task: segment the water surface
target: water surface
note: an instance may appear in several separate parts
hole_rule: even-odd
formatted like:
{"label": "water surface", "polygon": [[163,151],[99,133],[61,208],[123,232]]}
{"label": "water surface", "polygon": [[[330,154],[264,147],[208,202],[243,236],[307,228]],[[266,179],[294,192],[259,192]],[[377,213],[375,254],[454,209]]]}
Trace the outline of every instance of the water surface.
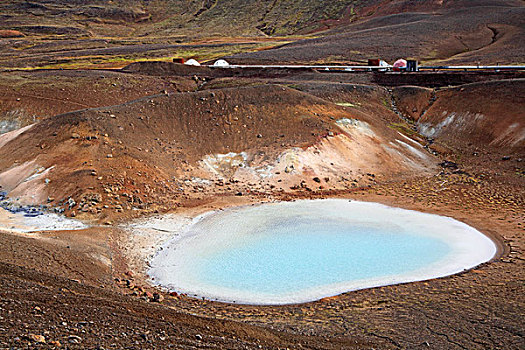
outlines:
{"label": "water surface", "polygon": [[231,209],[206,214],[198,218],[164,246],[152,260],[150,274],[157,283],[172,290],[222,301],[259,304],[281,304],[309,301],[357,289],[426,279],[453,274],[491,259],[497,251],[494,243],[472,227],[450,218],[391,207],[380,204],[336,199],[272,203]]}

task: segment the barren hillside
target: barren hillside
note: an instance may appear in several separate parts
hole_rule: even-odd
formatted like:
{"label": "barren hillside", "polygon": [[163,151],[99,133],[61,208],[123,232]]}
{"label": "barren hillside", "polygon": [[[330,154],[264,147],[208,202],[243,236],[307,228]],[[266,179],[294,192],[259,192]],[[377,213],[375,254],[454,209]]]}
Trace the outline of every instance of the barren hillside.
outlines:
{"label": "barren hillside", "polygon": [[208,90],[201,92],[151,96],[116,106],[82,110],[48,118],[29,126],[0,136],[1,167],[0,184],[10,197],[23,203],[47,204],[104,217],[134,208],[155,210],[169,203],[171,207],[188,198],[217,191],[227,193],[246,193],[262,191],[289,192],[295,189],[351,188],[394,176],[407,175],[416,170],[419,175],[434,168],[436,162],[419,144],[385,125],[381,117],[350,107],[342,107],[283,86],[257,85],[253,87]]}
{"label": "barren hillside", "polygon": [[525,9],[523,2],[511,1],[478,1],[474,2],[456,1],[433,2],[433,6],[418,6],[413,2],[406,1],[403,7],[400,2],[394,2],[387,6],[376,7],[371,18],[364,18],[354,23],[337,27],[324,34],[322,38],[308,39],[294,42],[272,50],[234,55],[230,58],[235,61],[264,63],[277,62],[364,62],[371,57],[378,57],[391,61],[401,57],[418,59],[425,62],[472,63],[480,62],[486,64],[523,63],[524,51]]}
{"label": "barren hillside", "polygon": [[[401,109],[414,120],[419,132],[429,138],[441,140],[458,149],[464,149],[472,147],[483,149],[499,150],[504,153],[522,155],[525,148],[525,124],[523,106],[525,102],[524,96],[525,84],[524,79],[506,80],[462,85],[458,87],[444,89],[434,92],[424,89],[414,88],[396,89],[395,93]],[[421,104],[418,109],[414,110],[410,106]]]}
{"label": "barren hillside", "polygon": [[411,57],[427,62],[466,63],[480,62],[488,64],[505,63],[523,63],[524,1],[514,0],[497,1],[493,0],[447,0],[443,1],[379,0],[358,1],[348,0],[333,2],[314,0],[290,1],[254,1],[224,0],[186,1],[105,1],[69,2],[58,0],[31,2],[19,0],[0,4],[0,68],[50,67],[55,68],[104,67],[122,67],[136,60],[158,60],[171,61],[174,57],[196,58],[204,62],[226,56],[235,62],[252,63],[267,63],[284,62],[293,63],[338,62],[343,63],[364,62],[372,56],[391,60],[401,57]]}

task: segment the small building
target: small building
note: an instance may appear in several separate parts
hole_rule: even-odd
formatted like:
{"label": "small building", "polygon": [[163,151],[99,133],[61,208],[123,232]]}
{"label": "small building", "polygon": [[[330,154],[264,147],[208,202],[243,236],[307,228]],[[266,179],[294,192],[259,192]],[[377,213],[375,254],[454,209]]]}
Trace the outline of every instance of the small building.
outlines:
{"label": "small building", "polygon": [[218,67],[228,67],[230,65],[227,61],[223,59],[220,59],[214,62],[213,66]]}
{"label": "small building", "polygon": [[407,69],[405,69],[409,72],[415,72],[419,71],[418,62],[417,60],[407,60]]}
{"label": "small building", "polygon": [[382,68],[374,68],[370,70],[373,70],[386,71],[389,66],[389,65],[386,61],[379,59],[368,59],[368,66],[379,67],[385,67],[384,69]]}
{"label": "small building", "polygon": [[189,60],[184,63],[184,64],[192,66],[201,66],[201,65],[197,60],[193,59],[189,59]]}
{"label": "small building", "polygon": [[388,70],[389,65],[386,61],[382,60],[379,61],[379,66],[384,67],[386,68],[382,69],[384,68],[379,69],[379,71],[383,71],[384,72]]}
{"label": "small building", "polygon": [[407,66],[407,61],[403,59],[399,59],[395,61],[393,65],[393,71],[397,71],[397,72],[406,70]]}

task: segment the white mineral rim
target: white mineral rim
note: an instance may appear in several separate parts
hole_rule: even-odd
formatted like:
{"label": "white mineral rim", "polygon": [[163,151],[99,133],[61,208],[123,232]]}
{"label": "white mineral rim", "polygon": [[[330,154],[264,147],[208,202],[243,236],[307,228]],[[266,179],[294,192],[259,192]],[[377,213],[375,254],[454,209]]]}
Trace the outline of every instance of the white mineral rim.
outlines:
{"label": "white mineral rim", "polygon": [[[269,305],[303,303],[355,290],[402,283],[426,280],[451,275],[472,268],[493,258],[498,250],[494,242],[476,229],[454,219],[448,217],[391,207],[381,204],[340,199],[326,199],[324,200],[303,200],[292,202],[269,203],[253,206],[232,208],[224,210],[209,212],[194,218],[191,222],[186,218],[185,223],[173,216],[174,221],[170,224],[169,219],[163,221],[163,227],[175,227],[177,232],[164,242],[150,261],[150,268],[148,273],[152,278],[152,282],[167,289],[212,300],[249,304]],[[293,217],[305,212],[321,215],[343,216],[358,220],[366,219],[383,226],[395,225],[419,232],[424,236],[438,239],[446,243],[450,248],[450,252],[436,262],[413,271],[391,276],[364,279],[313,287],[279,295],[275,295],[231,289],[207,284],[199,279],[192,267],[192,262],[198,257],[225,247],[233,240],[242,238],[248,228],[253,229],[254,225],[264,228],[267,223],[272,222],[272,214],[275,210]],[[372,211],[374,217],[369,217]]]}

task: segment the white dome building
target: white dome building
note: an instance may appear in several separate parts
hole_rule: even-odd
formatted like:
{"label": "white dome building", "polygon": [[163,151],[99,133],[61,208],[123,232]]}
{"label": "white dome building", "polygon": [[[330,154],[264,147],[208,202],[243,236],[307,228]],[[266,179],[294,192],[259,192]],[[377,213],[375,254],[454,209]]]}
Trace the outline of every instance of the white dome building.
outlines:
{"label": "white dome building", "polygon": [[223,59],[220,59],[216,61],[213,65],[213,66],[218,67],[226,67],[230,65],[227,61]]}
{"label": "white dome building", "polygon": [[190,59],[184,63],[187,65],[194,66],[201,66],[201,65],[197,60],[193,59]]}

